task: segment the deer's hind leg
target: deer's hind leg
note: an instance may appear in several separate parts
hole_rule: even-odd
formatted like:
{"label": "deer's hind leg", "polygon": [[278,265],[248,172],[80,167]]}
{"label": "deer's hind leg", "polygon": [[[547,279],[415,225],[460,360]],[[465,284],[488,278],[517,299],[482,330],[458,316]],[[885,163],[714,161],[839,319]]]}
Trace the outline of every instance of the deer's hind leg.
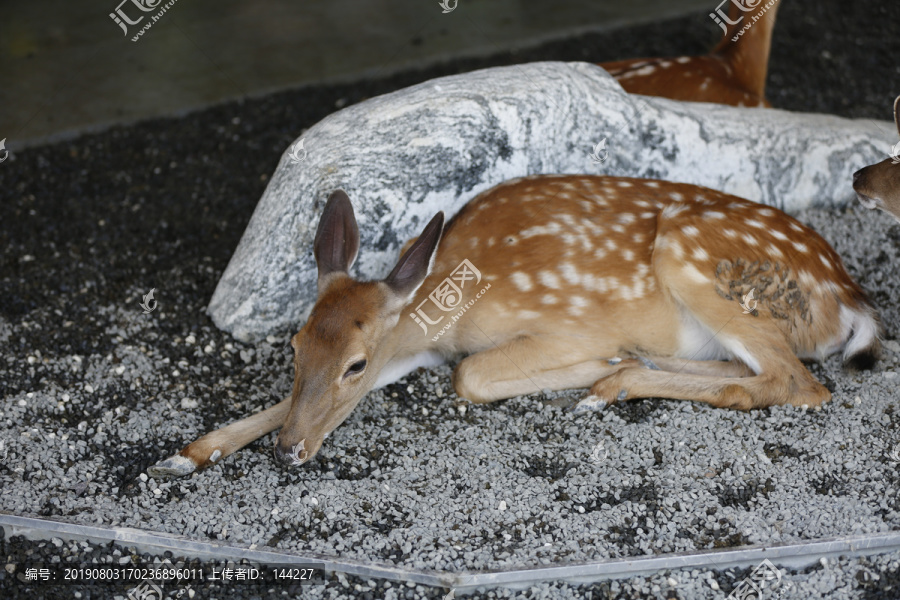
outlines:
{"label": "deer's hind leg", "polygon": [[[750,376],[743,377],[735,376],[734,365],[717,367],[712,361],[686,361],[684,368],[677,372],[641,369],[624,369],[598,380],[591,388],[592,401],[606,403],[635,398],[660,397],[705,402],[717,407],[730,407],[744,410],[782,404],[815,407],[830,399],[830,392],[815,379],[793,352],[784,333],[762,306],[757,314],[744,314],[738,302],[725,299],[717,294],[712,280],[708,280],[691,265],[672,260],[657,269],[659,279],[680,306],[683,316],[680,326],[691,330],[692,335],[686,335],[683,339],[696,339],[695,347],[682,347],[681,352],[697,355],[709,350],[709,346],[722,349],[752,370]],[[678,359],[667,359],[667,366],[678,366]],[[694,269],[690,274],[681,273],[681,269]]]}

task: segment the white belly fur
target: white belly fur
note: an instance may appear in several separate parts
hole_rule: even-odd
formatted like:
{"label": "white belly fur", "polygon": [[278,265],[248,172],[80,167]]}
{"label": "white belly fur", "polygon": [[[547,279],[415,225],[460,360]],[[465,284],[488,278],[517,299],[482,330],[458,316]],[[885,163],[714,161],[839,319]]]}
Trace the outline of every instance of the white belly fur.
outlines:
{"label": "white belly fur", "polygon": [[435,351],[425,351],[418,354],[388,363],[379,375],[375,385],[373,389],[377,389],[394,382],[398,380],[418,367],[430,367],[439,365],[445,362],[444,356]]}

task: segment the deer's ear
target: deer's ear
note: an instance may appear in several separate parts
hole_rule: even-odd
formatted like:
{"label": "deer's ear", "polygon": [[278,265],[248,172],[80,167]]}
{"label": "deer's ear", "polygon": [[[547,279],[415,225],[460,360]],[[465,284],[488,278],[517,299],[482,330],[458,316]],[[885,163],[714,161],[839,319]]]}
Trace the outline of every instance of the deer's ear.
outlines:
{"label": "deer's ear", "polygon": [[437,247],[442,235],[444,223],[444,212],[439,212],[426,226],[422,233],[411,247],[402,256],[393,270],[384,281],[395,295],[400,308],[409,302],[431,271],[436,253]]}
{"label": "deer's ear", "polygon": [[329,197],[320,219],[314,243],[314,253],[318,269],[318,276],[320,280],[327,275],[334,272],[348,272],[357,257],[360,242],[358,228],[352,205],[346,193],[342,190],[337,190]]}
{"label": "deer's ear", "polygon": [[900,132],[900,95],[895,99],[894,106],[894,115],[895,123],[897,127],[899,134]]}

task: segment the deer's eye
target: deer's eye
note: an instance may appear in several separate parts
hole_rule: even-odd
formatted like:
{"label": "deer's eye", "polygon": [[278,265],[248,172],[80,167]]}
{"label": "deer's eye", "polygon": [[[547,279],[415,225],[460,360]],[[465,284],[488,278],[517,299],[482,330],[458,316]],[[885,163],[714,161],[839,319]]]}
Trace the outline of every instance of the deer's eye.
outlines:
{"label": "deer's eye", "polygon": [[364,370],[367,364],[367,360],[363,359],[352,364],[348,369],[344,375],[344,378],[360,373]]}

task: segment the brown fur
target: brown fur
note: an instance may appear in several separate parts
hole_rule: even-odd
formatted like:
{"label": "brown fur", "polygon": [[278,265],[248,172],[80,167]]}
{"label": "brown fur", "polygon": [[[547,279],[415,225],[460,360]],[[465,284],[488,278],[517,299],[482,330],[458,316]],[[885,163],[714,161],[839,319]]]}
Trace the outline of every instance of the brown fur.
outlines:
{"label": "brown fur", "polygon": [[683,101],[710,102],[738,106],[772,106],[764,96],[771,42],[779,1],[736,41],[731,41],[735,34],[757,11],[742,13],[732,4],[730,10],[730,18],[733,22],[741,14],[744,18],[738,25],[729,27],[729,31],[709,55],[692,57],[633,59],[600,63],[629,93],[664,97]]}

